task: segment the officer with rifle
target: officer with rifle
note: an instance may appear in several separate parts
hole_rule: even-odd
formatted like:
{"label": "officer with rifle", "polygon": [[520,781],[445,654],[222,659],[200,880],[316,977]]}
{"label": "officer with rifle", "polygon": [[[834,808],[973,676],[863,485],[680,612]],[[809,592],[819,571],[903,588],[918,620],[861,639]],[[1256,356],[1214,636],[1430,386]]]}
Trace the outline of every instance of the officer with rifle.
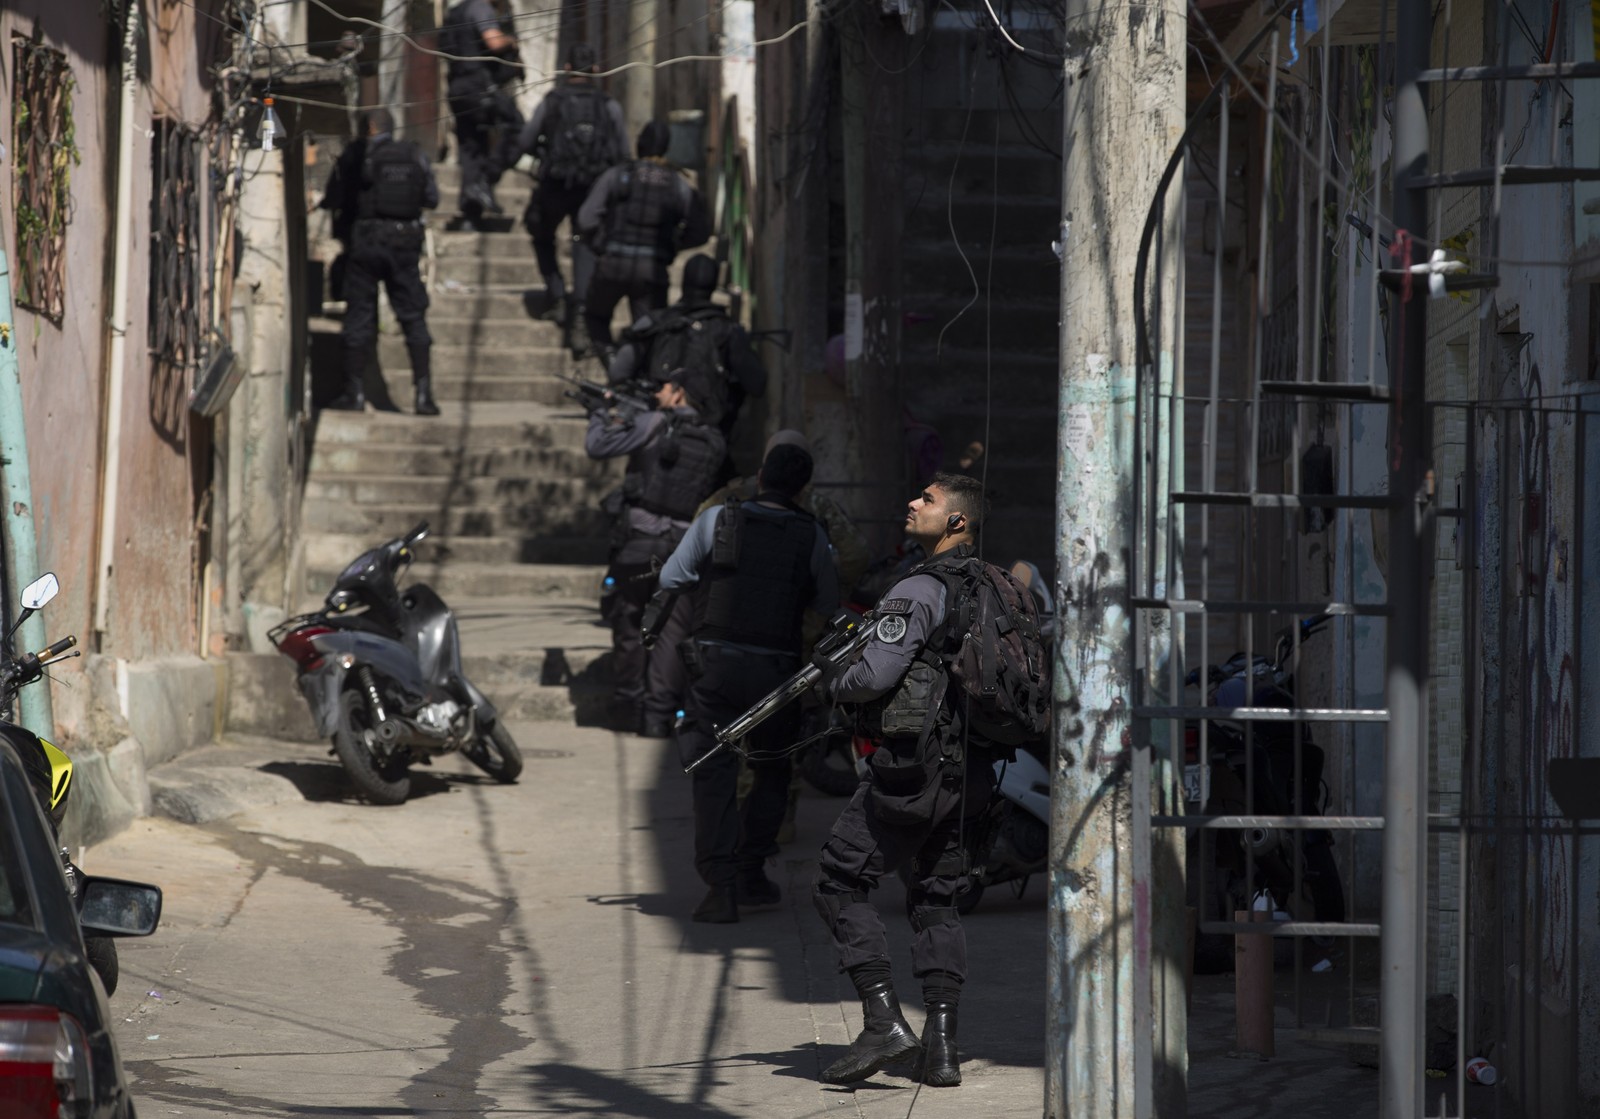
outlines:
{"label": "officer with rifle", "polygon": [[[568,51],[564,67],[554,89],[540,103],[521,134],[520,149],[539,159],[538,181],[524,216],[549,300],[543,319],[562,323],[570,336],[575,326],[581,329],[583,301],[594,270],[594,250],[577,232],[576,216],[599,175],[628,157],[628,144],[622,109],[616,100],[603,92],[593,77],[596,53],[587,43],[574,43]],[[556,231],[564,220],[572,225],[573,282],[571,303],[556,255]]]}
{"label": "officer with rifle", "polygon": [[608,379],[617,384],[643,375],[660,378],[679,368],[692,370],[715,388],[715,400],[706,402],[706,419],[718,423],[726,436],[731,434],[745,398],[763,396],[768,375],[743,326],[729,316],[725,308],[711,301],[718,282],[718,262],[702,252],[691,257],[684,265],[681,300],[668,307],[649,312],[626,329],[608,367]]}
{"label": "officer with rifle", "polygon": [[600,609],[613,630],[613,727],[662,738],[670,734],[684,686],[684,669],[675,646],[646,651],[640,633],[643,612],[654,588],[656,571],[681,540],[703,498],[710,493],[725,455],[725,442],[718,428],[704,421],[697,405],[706,390],[682,373],[656,387],[653,411],[639,411],[626,406],[597,408],[590,413],[584,448],[593,459],[628,458],[624,485],[606,504],[617,517]]}
{"label": "officer with rifle", "polygon": [[781,892],[763,871],[765,859],[777,852],[775,838],[787,808],[792,749],[798,732],[799,709],[792,706],[772,716],[751,736],[746,754],[753,781],[741,807],[738,802],[739,759],[716,748],[715,730],[797,669],[802,657],[802,616],[807,607],[827,615],[837,608],[839,597],[827,535],[818,522],[793,502],[809,482],[814,464],[808,451],[788,443],[774,446],[761,464],[759,492],[753,500],[731,499],[700,514],[661,572],[661,592],[671,596],[696,588],[690,639],[683,650],[691,681],[687,717],[679,728],[678,745],[685,764],[715,753],[692,771],[696,868],[709,890],[692,915],[696,922],[738,922],[740,909],[777,904]]}
{"label": "officer with rifle", "polygon": [[637,159],[606,171],[595,183],[578,214],[578,232],[599,254],[594,275],[584,299],[587,335],[603,363],[609,364],[614,347],[610,318],[620,300],[628,299],[631,321],[636,321],[650,310],[666,306],[669,286],[668,267],[679,251],[705,244],[712,231],[710,212],[702,195],[665,159],[671,136],[667,124],[652,120],[643,126],[636,141]]}
{"label": "officer with rifle", "polygon": [[439,32],[440,49],[448,57],[447,94],[457,140],[460,183],[458,206],[461,215],[451,228],[478,230],[484,213],[502,214],[492,189],[515,159],[523,119],[505,86],[519,79],[522,69],[518,44],[503,0],[462,0],[449,8]]}
{"label": "officer with rifle", "polygon": [[362,118],[362,137],[349,145],[338,159],[320,205],[336,212],[335,224],[342,227],[348,221],[349,237],[344,283],[347,307],[343,323],[343,390],[328,408],[357,411],[364,409],[363,376],[376,335],[378,287],[382,282],[404,335],[414,381],[416,414],[432,416],[440,414],[431,387],[431,337],[424,319],[430,302],[420,274],[420,257],[423,246],[423,210],[437,207],[440,195],[428,159],[414,143],[393,138],[394,120],[387,108],[370,109]]}

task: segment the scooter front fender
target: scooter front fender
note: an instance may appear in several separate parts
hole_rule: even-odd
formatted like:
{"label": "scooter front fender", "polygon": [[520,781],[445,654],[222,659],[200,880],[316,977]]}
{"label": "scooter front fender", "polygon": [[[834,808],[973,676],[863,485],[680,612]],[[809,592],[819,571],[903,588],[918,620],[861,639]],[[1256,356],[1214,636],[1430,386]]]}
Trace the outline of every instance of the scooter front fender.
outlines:
{"label": "scooter front fender", "polygon": [[998,790],[1002,797],[1048,826],[1050,818],[1050,793],[1051,777],[1049,771],[1034,755],[1024,748],[1017,748],[1013,761],[997,764]]}

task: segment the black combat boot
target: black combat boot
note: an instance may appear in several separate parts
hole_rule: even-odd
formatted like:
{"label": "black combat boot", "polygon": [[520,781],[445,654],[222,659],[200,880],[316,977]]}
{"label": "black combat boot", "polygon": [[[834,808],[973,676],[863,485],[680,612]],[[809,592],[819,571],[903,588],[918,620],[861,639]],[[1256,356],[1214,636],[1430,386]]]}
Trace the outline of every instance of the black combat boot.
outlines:
{"label": "black combat boot", "polygon": [[740,920],[735,888],[730,884],[723,886],[712,886],[704,898],[692,913],[692,921],[699,923],[736,923]]}
{"label": "black combat boot", "polygon": [[845,1055],[827,1067],[820,1076],[825,1083],[850,1084],[865,1080],[881,1069],[901,1058],[919,1051],[919,1040],[904,1018],[891,980],[883,980],[860,989],[865,1025]]}
{"label": "black combat boot", "polygon": [[363,375],[368,354],[364,349],[359,351],[347,350],[344,356],[344,386],[341,392],[336,398],[325,405],[325,409],[345,411],[364,411],[365,401],[363,390]]}
{"label": "black combat boot", "polygon": [[438,416],[440,411],[433,397],[431,381],[431,351],[428,345],[408,345],[408,353],[411,361],[415,390],[415,414],[426,416]]}
{"label": "black combat boot", "polygon": [[544,321],[563,324],[567,321],[568,303],[563,277],[558,272],[543,277],[546,289],[547,307],[538,317]]}
{"label": "black combat boot", "polygon": [[741,868],[736,879],[737,898],[740,905],[746,908],[760,908],[776,906],[781,903],[782,894],[779,886],[768,878],[762,865]]}
{"label": "black combat boot", "polygon": [[928,1002],[926,1008],[927,1014],[921,1041],[923,1052],[918,1067],[918,1078],[927,1086],[940,1087],[957,1086],[962,1082],[957,1050],[957,1007],[954,1002]]}

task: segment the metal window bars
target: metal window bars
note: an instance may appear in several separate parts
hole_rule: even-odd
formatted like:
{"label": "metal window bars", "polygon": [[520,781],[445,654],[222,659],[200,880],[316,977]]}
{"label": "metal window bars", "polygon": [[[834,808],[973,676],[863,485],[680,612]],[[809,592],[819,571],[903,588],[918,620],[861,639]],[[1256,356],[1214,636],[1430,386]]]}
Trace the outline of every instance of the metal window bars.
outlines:
{"label": "metal window bars", "polygon": [[[1426,323],[1431,249],[1453,229],[1480,218],[1481,256],[1433,281],[1479,302],[1456,318],[1474,324],[1502,279],[1506,192],[1600,178],[1600,170],[1562,163],[1560,102],[1552,98],[1534,142],[1550,140],[1549,162],[1516,162],[1506,143],[1507,89],[1600,77],[1600,63],[1555,61],[1570,29],[1553,18],[1543,52],[1515,65],[1507,5],[1485,0],[1500,65],[1451,66],[1448,2],[1430,24],[1430,9],[1401,0],[1400,43],[1337,48],[1330,29],[1292,72],[1270,14],[1256,43],[1234,56],[1193,118],[1153,207],[1139,267],[1138,526],[1132,597],[1142,662],[1134,687],[1133,804],[1152,806],[1134,830],[1134,878],[1152,886],[1152,863],[1181,836],[1201,938],[1263,928],[1235,922],[1215,895],[1245,902],[1264,884],[1291,916],[1266,927],[1294,943],[1293,1030],[1305,1038],[1371,1045],[1383,1054],[1378,1093],[1382,1115],[1559,1114],[1597,1092],[1586,1039],[1600,985],[1596,852],[1600,794],[1587,809],[1552,774],[1583,752],[1584,698],[1600,689],[1583,674],[1584,558],[1600,552],[1584,482],[1600,465],[1588,428],[1600,406],[1595,387],[1547,388],[1525,354],[1529,338],[1514,321],[1498,327],[1509,356],[1490,353],[1469,324],[1472,373],[1449,385],[1451,302]],[[1275,625],[1290,620],[1287,664],[1300,666],[1294,703],[1228,705],[1184,698],[1187,667],[1204,693],[1213,668],[1237,647],[1252,665]],[[1481,132],[1443,102],[1429,120],[1425,88],[1451,82],[1496,82],[1491,167],[1428,164],[1428,138]],[[1344,921],[1316,920],[1302,843],[1290,842],[1289,888],[1247,841],[1251,829],[1330,835],[1350,907]],[[1216,799],[1205,778],[1220,767],[1238,772],[1235,803],[1185,811],[1184,766],[1199,765],[1202,799]],[[1259,810],[1263,756],[1275,751],[1293,765],[1289,811]],[[1345,945],[1337,979],[1307,973],[1308,938],[1334,936]],[[1326,748],[1331,812],[1307,802],[1308,741]],[[1468,1101],[1467,1058],[1487,1053],[1502,1068],[1502,1088]],[[1453,1036],[1445,1081],[1423,1078],[1425,1034],[1435,1025]],[[1318,488],[1302,464],[1309,449],[1330,446],[1338,468],[1334,493]],[[1324,615],[1336,655],[1301,656],[1303,619]],[[1159,1010],[1148,989],[1136,984],[1135,1032],[1149,1037]],[[1218,889],[1223,847],[1239,849],[1243,880]],[[1144,298],[1175,267],[1180,296],[1165,307]],[[1386,662],[1411,674],[1396,703],[1386,702]],[[1400,563],[1394,525],[1418,526]],[[1453,1011],[1434,1011],[1429,994],[1454,995]],[[1443,65],[1427,54],[1443,29]]]}
{"label": "metal window bars", "polygon": [[72,121],[74,78],[65,54],[43,44],[39,27],[32,36],[12,34],[12,148],[16,302],[59,324],[64,312],[64,292],[66,228],[72,217],[71,172],[79,161]]}

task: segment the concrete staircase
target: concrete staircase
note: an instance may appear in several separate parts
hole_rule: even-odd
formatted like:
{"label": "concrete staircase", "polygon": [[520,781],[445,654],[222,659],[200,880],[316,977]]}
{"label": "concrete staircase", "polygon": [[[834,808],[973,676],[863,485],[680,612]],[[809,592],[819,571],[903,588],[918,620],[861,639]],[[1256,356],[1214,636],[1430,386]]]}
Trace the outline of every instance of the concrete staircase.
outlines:
{"label": "concrete staircase", "polygon": [[[385,322],[377,354],[394,410],[318,413],[302,513],[307,609],[319,602],[341,569],[361,552],[426,520],[431,526],[409,578],[431,584],[458,613],[468,674],[512,719],[597,721],[608,693],[609,632],[599,625],[595,608],[606,554],[609,520],[597,508],[602,497],[621,482],[621,463],[595,463],[583,453],[584,414],[564,396],[558,374],[598,375],[596,366],[576,367],[562,348],[558,327],[531,317],[542,307],[543,287],[526,233],[443,232],[441,222],[432,230],[429,272],[435,392],[443,415],[433,418],[412,416],[411,376],[402,338],[392,321]],[[526,177],[509,175],[497,193],[509,216],[519,216],[529,194]],[[445,212],[454,206],[458,174],[453,166],[438,168]]]}

